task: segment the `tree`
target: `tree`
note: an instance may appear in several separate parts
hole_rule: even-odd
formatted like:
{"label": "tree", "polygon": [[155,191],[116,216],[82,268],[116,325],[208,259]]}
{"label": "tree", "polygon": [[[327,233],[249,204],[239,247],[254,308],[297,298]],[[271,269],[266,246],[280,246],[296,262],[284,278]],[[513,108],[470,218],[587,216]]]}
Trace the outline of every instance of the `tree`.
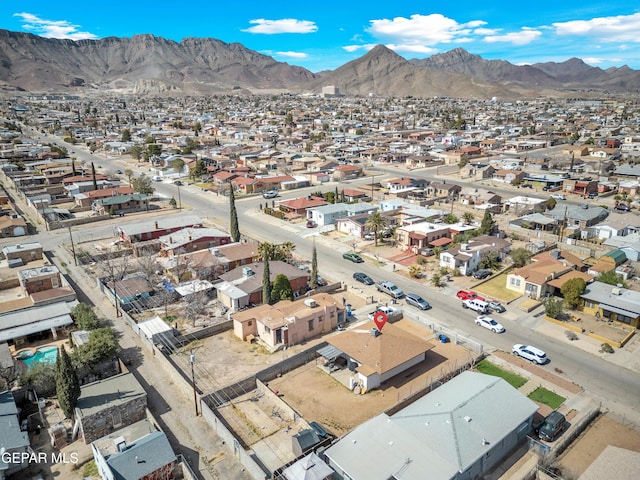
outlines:
{"label": "tree", "polygon": [[196,122],[194,125],[194,134],[197,138],[198,137],[200,132],[202,128],[202,126],[200,122]]}
{"label": "tree", "polygon": [[123,142],[127,142],[131,141],[131,131],[128,129],[123,129],[121,135],[121,141]]}
{"label": "tree", "polygon": [[80,385],[78,377],[64,346],[59,347],[59,353],[56,364],[56,371],[55,375],[56,381],[56,391],[59,405],[66,417],[70,419],[74,418],[74,410],[80,395]]}
{"label": "tree", "polygon": [[309,282],[309,286],[313,289],[316,289],[318,285],[318,277],[317,254],[315,242],[314,238],[313,245],[312,255],[311,268],[311,277]]}
{"label": "tree", "polygon": [[580,297],[584,292],[586,288],[586,282],[581,278],[572,278],[563,284],[560,290],[564,298],[565,304],[573,309],[574,309],[579,305],[580,301]]}
{"label": "tree", "polygon": [[176,208],[177,204],[176,198],[172,196],[173,197],[169,200],[169,204],[172,208]]}
{"label": "tree", "polygon": [[184,309],[186,318],[190,320],[194,328],[199,315],[205,312],[208,299],[206,291],[200,291],[189,295],[189,296]]}
{"label": "tree", "polygon": [[288,300],[292,301],[294,297],[293,291],[289,280],[286,275],[282,274],[278,274],[274,280],[273,287],[271,293],[271,301],[274,303],[278,301],[284,300]]}
{"label": "tree", "polygon": [[517,248],[510,251],[510,256],[513,262],[513,267],[519,268],[525,266],[529,261],[532,255],[530,251],[524,248]]}
{"label": "tree", "polygon": [[86,367],[91,368],[104,361],[111,360],[117,355],[119,348],[115,332],[111,327],[102,327],[90,331],[88,342],[76,349],[73,355],[73,362],[77,369],[85,368]]}
{"label": "tree", "polygon": [[100,322],[94,310],[87,304],[81,302],[76,305],[73,309],[71,313],[74,321],[77,327],[82,330],[92,330],[99,327]]}
{"label": "tree", "polygon": [[130,169],[125,169],[124,172],[125,175],[128,179],[129,186],[130,185],[132,184],[132,178],[134,174],[134,172]]}
{"label": "tree", "polygon": [[624,280],[622,276],[616,273],[614,269],[609,271],[600,273],[596,279],[597,281],[611,285],[621,285],[622,288],[627,288],[627,284]]}
{"label": "tree", "polygon": [[75,176],[77,175],[77,173],[75,165],[75,158],[76,157],[72,158],[72,175]]}
{"label": "tree", "polygon": [[480,232],[484,235],[488,235],[492,233],[495,227],[495,223],[492,216],[491,212],[489,210],[485,210],[485,212],[480,228]]}
{"label": "tree", "polygon": [[272,304],[272,299],[271,294],[272,290],[270,278],[269,259],[268,255],[267,257],[263,257],[264,268],[263,271],[263,296],[263,304]]}
{"label": "tree", "polygon": [[207,168],[205,163],[203,159],[198,159],[196,162],[195,166],[190,170],[190,177],[194,180],[206,174],[207,172]]}
{"label": "tree", "polygon": [[181,158],[177,158],[172,161],[171,165],[174,171],[180,174],[182,174],[184,167],[185,163],[183,159]]}
{"label": "tree", "polygon": [[130,154],[132,158],[138,161],[142,158],[143,152],[143,148],[139,145],[133,145],[130,150]]}
{"label": "tree", "polygon": [[291,242],[285,242],[281,244],[275,244],[267,242],[262,242],[258,247],[258,251],[263,259],[267,258],[270,260],[275,260],[280,261],[289,262],[292,256],[292,252],[295,248],[295,245]]}
{"label": "tree", "polygon": [[438,272],[436,273],[434,273],[431,279],[431,284],[436,287],[440,287],[441,285],[442,277],[440,273]]}
{"label": "tree", "polygon": [[546,206],[547,210],[552,210],[556,207],[557,203],[556,199],[549,197],[546,202]]}
{"label": "tree", "polygon": [[447,224],[453,224],[458,223],[459,220],[457,216],[451,213],[445,215],[443,219],[444,223]]}
{"label": "tree", "polygon": [[495,270],[500,266],[499,258],[497,252],[488,252],[482,256],[480,261],[478,265],[480,269],[481,268]]}
{"label": "tree", "polygon": [[33,390],[41,397],[51,395],[56,391],[56,371],[53,365],[46,363],[38,363],[26,371],[28,372],[20,376],[20,384]]}
{"label": "tree", "polygon": [[471,212],[465,212],[462,216],[463,221],[467,224],[469,224],[473,223],[474,219],[474,214]]}
{"label": "tree", "polygon": [[376,213],[371,214],[367,220],[364,225],[368,230],[373,230],[374,234],[374,246],[377,247],[378,245],[378,231],[388,226],[388,222],[386,218],[378,211],[374,212]]}
{"label": "tree", "polygon": [[229,198],[230,227],[230,234],[233,242],[239,242],[241,237],[239,229],[237,213],[235,203],[235,199],[233,185],[230,185]]}
{"label": "tree", "polygon": [[545,313],[548,316],[554,319],[559,319],[563,312],[563,306],[564,304],[562,300],[558,298],[550,297],[544,301]]}
{"label": "tree", "polygon": [[91,162],[91,167],[93,184],[94,190],[98,190],[97,180],[96,179],[96,175],[95,166],[93,162]]}
{"label": "tree", "polygon": [[154,190],[151,178],[145,175],[141,175],[136,178],[132,181],[132,186],[135,192],[148,195],[153,194]]}
{"label": "tree", "polygon": [[408,267],[408,272],[410,277],[413,278],[419,278],[422,274],[422,269],[420,265],[416,264],[413,264]]}

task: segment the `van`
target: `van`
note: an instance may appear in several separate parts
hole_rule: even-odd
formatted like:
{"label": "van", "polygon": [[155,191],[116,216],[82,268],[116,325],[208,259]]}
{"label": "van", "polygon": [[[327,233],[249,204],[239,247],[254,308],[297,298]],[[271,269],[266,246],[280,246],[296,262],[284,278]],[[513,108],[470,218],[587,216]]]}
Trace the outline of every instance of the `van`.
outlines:
{"label": "van", "polygon": [[555,411],[548,415],[540,426],[538,433],[540,439],[547,441],[554,441],[562,432],[566,425],[566,418],[562,413]]}
{"label": "van", "polygon": [[468,299],[464,300],[462,304],[463,308],[473,310],[481,314],[488,314],[488,303],[485,301],[477,299]]}

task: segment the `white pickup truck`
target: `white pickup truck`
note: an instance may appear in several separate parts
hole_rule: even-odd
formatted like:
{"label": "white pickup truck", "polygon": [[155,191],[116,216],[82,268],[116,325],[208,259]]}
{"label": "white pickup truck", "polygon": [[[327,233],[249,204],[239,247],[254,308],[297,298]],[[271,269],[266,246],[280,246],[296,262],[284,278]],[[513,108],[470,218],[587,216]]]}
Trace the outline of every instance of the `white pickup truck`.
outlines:
{"label": "white pickup truck", "polygon": [[376,283],[376,287],[378,291],[385,293],[389,295],[395,299],[398,299],[404,297],[404,292],[398,287],[394,283],[387,281],[384,281]]}

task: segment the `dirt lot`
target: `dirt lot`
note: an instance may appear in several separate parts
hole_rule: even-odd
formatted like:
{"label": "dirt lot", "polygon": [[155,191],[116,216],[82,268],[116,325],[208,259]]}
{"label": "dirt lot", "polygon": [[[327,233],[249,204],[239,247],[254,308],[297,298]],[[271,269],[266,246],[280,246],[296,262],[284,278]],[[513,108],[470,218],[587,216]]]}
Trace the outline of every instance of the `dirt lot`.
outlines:
{"label": "dirt lot", "polygon": [[610,445],[634,451],[640,452],[640,432],[618,422],[609,416],[603,415],[594,421],[573,444],[559,459],[556,466],[561,469],[563,478],[577,478],[600,454],[606,446]]}
{"label": "dirt lot", "polygon": [[[285,401],[308,421],[317,421],[324,425],[333,433],[339,436],[394,405],[399,401],[424,388],[438,377],[467,362],[470,358],[468,352],[461,347],[448,343],[444,344],[434,341],[434,348],[427,355],[428,361],[412,368],[383,385],[381,389],[374,390],[364,395],[356,395],[336,379],[323,371],[314,364],[305,365],[269,383],[269,387],[278,393]],[[412,331],[422,338],[433,339],[433,334],[407,321],[401,321],[394,324]]]}

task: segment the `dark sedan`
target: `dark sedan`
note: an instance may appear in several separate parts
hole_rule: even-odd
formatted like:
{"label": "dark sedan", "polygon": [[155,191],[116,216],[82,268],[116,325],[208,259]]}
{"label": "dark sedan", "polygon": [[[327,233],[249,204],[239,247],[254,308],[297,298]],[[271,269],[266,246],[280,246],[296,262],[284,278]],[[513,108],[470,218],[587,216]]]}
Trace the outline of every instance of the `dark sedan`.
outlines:
{"label": "dark sedan", "polygon": [[374,283],[373,279],[366,274],[362,272],[357,272],[353,274],[353,278],[357,281],[362,283],[366,285],[373,285]]}

